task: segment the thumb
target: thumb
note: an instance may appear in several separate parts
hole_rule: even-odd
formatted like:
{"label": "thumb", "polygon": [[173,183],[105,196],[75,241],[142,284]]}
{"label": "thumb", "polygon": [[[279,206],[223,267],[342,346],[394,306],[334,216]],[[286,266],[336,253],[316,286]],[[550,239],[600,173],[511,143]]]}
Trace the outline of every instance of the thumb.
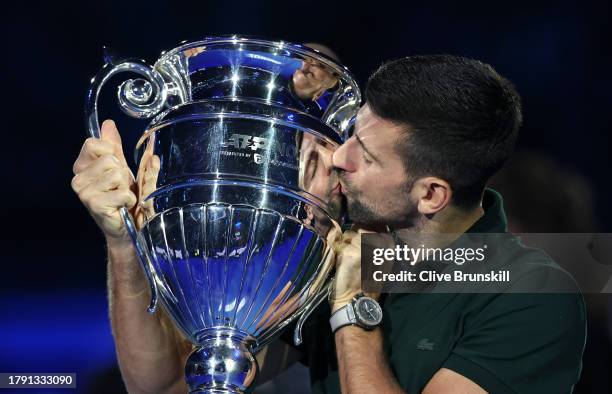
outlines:
{"label": "thumb", "polygon": [[121,162],[127,166],[127,162],[124,155],[122,147],[122,142],[121,137],[117,128],[113,120],[107,119],[102,123],[101,130],[101,140],[109,142],[113,144],[115,148],[115,155]]}

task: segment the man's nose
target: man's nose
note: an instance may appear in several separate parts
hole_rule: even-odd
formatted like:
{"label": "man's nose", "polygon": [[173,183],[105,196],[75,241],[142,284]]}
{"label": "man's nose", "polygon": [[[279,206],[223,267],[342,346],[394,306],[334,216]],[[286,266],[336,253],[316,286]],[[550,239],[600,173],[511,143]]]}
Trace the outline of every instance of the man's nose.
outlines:
{"label": "man's nose", "polygon": [[354,170],[353,166],[348,156],[348,147],[347,142],[338,148],[334,153],[332,157],[332,163],[335,168],[338,168],[348,172],[353,172]]}
{"label": "man's nose", "polygon": [[301,68],[302,72],[305,74],[309,73],[311,71],[310,69],[312,65],[310,62],[306,61],[304,61]]}
{"label": "man's nose", "polygon": [[330,176],[334,168],[333,163],[333,152],[327,149],[323,149],[320,153],[319,156],[321,159],[322,165],[324,166],[325,174],[326,176]]}

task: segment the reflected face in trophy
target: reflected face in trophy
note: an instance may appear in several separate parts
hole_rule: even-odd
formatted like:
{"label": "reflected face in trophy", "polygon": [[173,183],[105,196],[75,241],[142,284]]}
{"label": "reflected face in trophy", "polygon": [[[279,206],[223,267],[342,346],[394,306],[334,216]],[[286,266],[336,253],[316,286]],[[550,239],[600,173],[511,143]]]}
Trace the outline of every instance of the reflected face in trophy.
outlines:
{"label": "reflected face in trophy", "polygon": [[388,224],[395,225],[410,223],[416,214],[416,204],[411,201],[410,194],[412,187],[412,178],[406,173],[402,159],[396,149],[401,135],[406,132],[402,127],[390,121],[381,118],[372,112],[366,103],[360,110],[357,116],[354,134],[333,154],[333,164],[339,176],[342,192],[347,198],[348,215],[355,224],[376,230]]}
{"label": "reflected face in trophy", "polygon": [[300,166],[299,182],[300,188],[326,203],[328,212],[332,218],[338,219],[342,214],[345,200],[340,192],[339,181],[337,176],[337,172],[333,171],[333,165],[332,161],[333,151],[333,147],[326,144],[313,135],[308,133],[303,133],[300,149]]}
{"label": "reflected face in trophy", "polygon": [[312,59],[307,59],[303,61],[301,68],[295,71],[292,82],[296,95],[302,100],[315,100],[322,95],[325,91],[334,87],[338,82],[338,77],[330,70],[327,67]]}
{"label": "reflected face in trophy", "polygon": [[138,203],[135,209],[135,219],[138,228],[142,228],[145,220],[151,217],[155,214],[154,207],[152,199],[146,200],[147,197],[157,189],[157,182],[161,165],[159,156],[153,154],[154,141],[156,133],[152,133],[149,138],[146,148],[140,161],[137,175],[138,195]]}

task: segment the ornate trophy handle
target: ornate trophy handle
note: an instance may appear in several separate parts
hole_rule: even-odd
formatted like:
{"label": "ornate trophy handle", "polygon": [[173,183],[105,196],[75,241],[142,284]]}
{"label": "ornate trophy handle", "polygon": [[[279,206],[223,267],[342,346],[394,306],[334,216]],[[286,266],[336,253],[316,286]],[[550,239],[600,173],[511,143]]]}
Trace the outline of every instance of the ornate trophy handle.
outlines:
{"label": "ornate trophy handle", "polygon": [[166,102],[168,94],[168,88],[162,76],[142,60],[130,60],[117,63],[107,53],[105,47],[105,64],[92,80],[86,98],[85,115],[88,132],[92,137],[100,138],[100,131],[97,104],[100,91],[109,78],[120,72],[133,72],[141,75],[146,79],[130,79],[125,81],[119,86],[117,94],[120,107],[124,113],[136,118],[151,118],[162,110]]}
{"label": "ornate trophy handle", "polygon": [[[122,61],[116,65],[105,47],[105,64],[98,74],[92,79],[86,98],[85,116],[87,129],[90,135],[95,138],[101,138],[98,115],[97,102],[100,91],[109,78],[120,72],[133,72],[143,76],[147,79],[126,80],[120,85],[118,91],[118,101],[123,112],[135,118],[149,118],[157,114],[162,109],[166,102],[168,89],[162,76],[141,60]],[[123,207],[120,212],[127,231],[132,241],[150,286],[151,294],[151,299],[148,309],[148,313],[154,313],[157,307],[158,293],[150,267],[150,257],[141,236],[137,230],[133,219],[127,208]]]}
{"label": "ornate trophy handle", "polygon": [[322,288],[320,292],[315,295],[305,307],[304,312],[300,316],[297,322],[294,332],[294,344],[298,346],[303,343],[302,333],[302,329],[303,325],[310,315],[320,304],[323,300],[327,299],[331,290],[332,285],[334,278],[330,278],[329,282]]}

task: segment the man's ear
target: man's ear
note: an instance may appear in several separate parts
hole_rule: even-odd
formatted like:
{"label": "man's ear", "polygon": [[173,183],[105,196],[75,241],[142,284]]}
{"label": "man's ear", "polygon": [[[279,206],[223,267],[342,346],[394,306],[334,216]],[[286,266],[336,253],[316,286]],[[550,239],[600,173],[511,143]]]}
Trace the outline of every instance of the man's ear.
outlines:
{"label": "man's ear", "polygon": [[424,215],[431,215],[438,212],[450,204],[452,197],[452,190],[448,182],[436,177],[424,177],[415,181],[411,194],[417,203],[418,212]]}

